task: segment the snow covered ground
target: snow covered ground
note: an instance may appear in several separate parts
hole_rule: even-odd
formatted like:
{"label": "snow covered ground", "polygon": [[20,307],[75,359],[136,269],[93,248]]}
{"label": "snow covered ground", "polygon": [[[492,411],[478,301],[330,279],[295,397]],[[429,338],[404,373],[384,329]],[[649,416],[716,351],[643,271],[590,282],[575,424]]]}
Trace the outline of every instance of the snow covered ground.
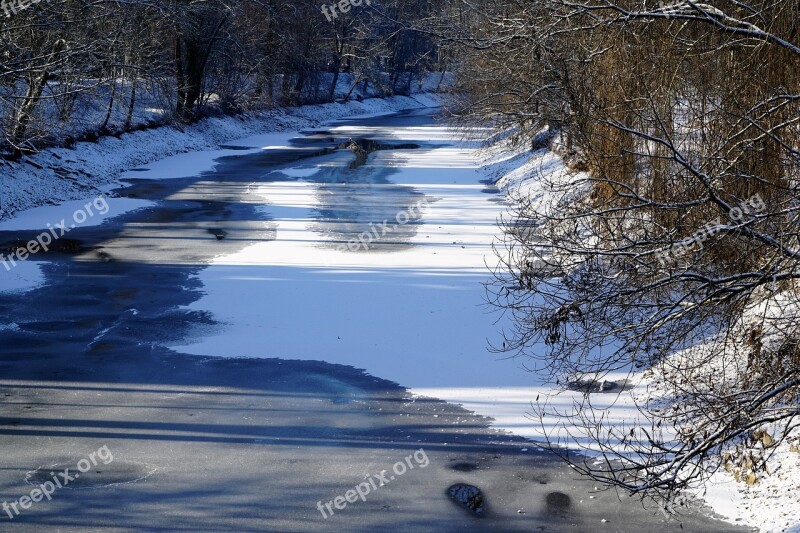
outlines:
{"label": "snow covered ground", "polygon": [[[39,264],[31,261],[26,261],[22,262],[18,262],[16,267],[7,270],[2,266],[0,266],[0,294],[10,292],[19,292],[32,289],[41,285],[45,280]],[[8,327],[6,326],[0,325],[0,327]]]}
{"label": "snow covered ground", "polygon": [[[0,161],[0,220],[8,218],[23,210],[50,204],[54,201],[81,200],[97,194],[104,186],[115,183],[120,174],[139,165],[160,160],[179,153],[194,153],[187,158],[192,159],[204,150],[213,151],[226,142],[265,132],[293,132],[313,127],[322,122],[342,117],[391,112],[407,108],[437,105],[440,100],[431,94],[424,93],[406,97],[399,96],[385,99],[375,99],[289,108],[273,109],[235,117],[211,117],[181,129],[169,126],[123,134],[119,138],[112,136],[101,137],[97,142],[79,142],[72,148],[51,148],[17,162]],[[193,164],[185,169],[195,168]]]}
{"label": "snow covered ground", "polygon": [[[48,224],[53,225],[63,220],[69,225],[73,223],[77,212],[82,211],[87,214],[86,219],[79,224],[83,227],[96,226],[109,219],[131,211],[153,205],[152,202],[137,199],[109,197],[101,191],[99,195],[79,200],[67,201],[55,206],[43,206],[23,211],[14,217],[0,222],[0,231],[33,230],[45,230]],[[85,207],[90,204],[97,198],[102,198],[100,211],[91,207],[88,214]],[[106,191],[111,187],[105,187]]]}
{"label": "snow covered ground", "polygon": [[[752,457],[766,457],[766,472],[759,465],[748,469],[735,462],[727,469],[721,468],[713,473],[705,484],[691,488],[690,492],[703,499],[719,515],[734,523],[751,525],[769,533],[800,533],[800,430],[795,419],[793,430],[777,445],[766,445],[759,439],[738,444]],[[732,327],[733,334],[723,340],[711,339],[682,351],[673,353],[655,372],[687,365],[695,369],[700,383],[705,375],[719,383],[725,381],[736,383],[745,370],[747,360],[751,351],[744,341],[753,327],[761,332],[760,338],[764,346],[775,345],[796,325],[800,310],[795,297],[783,292],[746,309],[741,320]],[[766,424],[756,428],[777,439],[786,430],[785,421]],[[756,476],[757,482],[748,485],[744,480],[749,472]],[[663,397],[655,386],[652,390],[655,397]],[[731,447],[727,451],[735,453],[736,447]],[[740,480],[734,476],[738,469]]]}
{"label": "snow covered ground", "polygon": [[[107,197],[108,190],[121,185],[120,178],[137,174],[124,172],[148,162],[154,170],[163,169],[171,176],[189,176],[213,167],[215,159],[222,155],[242,154],[238,151],[220,149],[221,144],[256,134],[267,144],[282,145],[298,131],[315,127],[324,121],[351,116],[373,116],[410,108],[440,105],[440,97],[430,94],[418,94],[413,97],[399,97],[279,109],[255,113],[242,117],[216,117],[206,119],[183,130],[166,127],[124,134],[120,137],[102,137],[97,143],[81,142],[70,148],[50,148],[17,163],[5,162],[0,168],[0,231],[35,230],[71,217],[76,210],[99,196]],[[30,290],[44,281],[39,264],[24,260],[7,272],[0,263],[0,292]],[[108,198],[110,208],[107,214],[88,217],[83,226],[101,224],[104,220],[147,205],[144,201],[119,198]]]}
{"label": "snow covered ground", "polygon": [[[85,227],[96,226],[111,218],[152,205],[149,201],[107,196],[106,191],[111,188],[107,186],[94,197],[81,200],[69,201],[57,205],[43,206],[20,212],[17,216],[0,222],[0,232],[26,230],[43,233],[47,233],[50,228],[57,228],[60,224],[68,231],[78,226]],[[0,292],[23,291],[38,287],[45,281],[40,264],[31,259],[21,260],[14,254],[0,254]]]}
{"label": "snow covered ground", "polygon": [[740,481],[736,481],[731,473],[722,470],[714,474],[706,485],[697,492],[716,513],[733,523],[744,524],[754,527],[765,533],[800,533],[800,453],[795,440],[794,449],[789,442],[781,443],[774,451],[770,464],[773,469],[771,475],[763,476],[756,485],[749,486]]}
{"label": "snow covered ground", "polygon": [[[800,533],[800,431],[795,430],[791,437],[772,449],[770,463],[771,475],[761,475],[758,483],[750,486],[733,478],[733,473],[720,470],[713,474],[707,483],[691,492],[703,499],[715,513],[733,523],[751,526],[765,533]],[[533,152],[512,148],[507,141],[501,141],[492,146],[485,161],[486,168],[504,189],[512,194],[521,193],[533,199],[543,194],[542,179],[557,181],[564,179],[566,170],[560,157],[548,150]],[[658,389],[644,372],[631,376],[636,385],[633,396],[643,402],[650,396],[658,393]],[[611,420],[626,418],[636,411],[626,396],[623,402],[613,407]],[[796,320],[797,314],[796,307],[786,304],[771,306],[772,311],[779,310],[783,318],[789,321]],[[759,306],[750,313],[756,316],[766,316],[771,315]],[[675,354],[676,357],[691,357],[691,354]],[[703,351],[706,347],[699,345],[696,350]],[[796,310],[792,316],[788,309]],[[765,344],[768,335],[764,334]]]}

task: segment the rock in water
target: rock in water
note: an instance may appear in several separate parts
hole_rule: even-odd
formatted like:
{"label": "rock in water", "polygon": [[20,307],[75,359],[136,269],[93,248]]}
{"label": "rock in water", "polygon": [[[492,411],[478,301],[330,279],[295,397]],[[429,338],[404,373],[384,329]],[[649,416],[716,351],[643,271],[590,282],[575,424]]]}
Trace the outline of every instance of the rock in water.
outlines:
{"label": "rock in water", "polygon": [[451,485],[448,490],[448,494],[452,500],[465,508],[477,516],[482,516],[485,510],[485,504],[483,495],[480,489],[474,486],[461,483]]}

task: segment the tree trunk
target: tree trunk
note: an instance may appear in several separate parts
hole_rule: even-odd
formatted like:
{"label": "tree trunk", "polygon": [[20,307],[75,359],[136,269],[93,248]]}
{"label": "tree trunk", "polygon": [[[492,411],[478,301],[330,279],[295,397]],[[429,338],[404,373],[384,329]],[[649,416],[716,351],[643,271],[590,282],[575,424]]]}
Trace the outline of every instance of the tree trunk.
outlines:
{"label": "tree trunk", "polygon": [[333,102],[335,98],[335,93],[338,81],[340,75],[341,65],[341,57],[337,54],[334,60],[334,74],[329,93],[327,101],[329,102]]}
{"label": "tree trunk", "polygon": [[[44,69],[38,73],[31,73],[28,77],[28,88],[26,96],[17,113],[14,123],[11,136],[11,143],[16,155],[21,155],[21,146],[31,121],[34,110],[40,99],[49,75],[48,69]],[[54,45],[53,49],[45,64],[52,64],[52,62],[64,47],[65,43],[63,40],[59,40]]]}

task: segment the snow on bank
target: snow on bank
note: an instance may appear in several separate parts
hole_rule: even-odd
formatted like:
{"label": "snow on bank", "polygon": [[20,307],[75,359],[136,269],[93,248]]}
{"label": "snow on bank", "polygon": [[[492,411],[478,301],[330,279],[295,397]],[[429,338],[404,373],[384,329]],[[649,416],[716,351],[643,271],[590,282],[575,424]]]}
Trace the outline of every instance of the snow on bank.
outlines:
{"label": "snow on bank", "polygon": [[[53,206],[44,206],[20,212],[15,216],[0,222],[0,232],[8,232],[21,231],[20,237],[26,242],[33,240],[42,233],[47,233],[53,228],[63,227],[67,232],[74,228],[96,226],[111,218],[152,205],[152,202],[134,199],[109,197],[101,192],[96,196],[68,202]],[[0,292],[24,292],[40,286],[46,281],[41,266],[33,255],[21,261],[18,254],[9,251],[0,255]],[[60,233],[60,229],[51,230]]]}
{"label": "snow on bank", "polygon": [[[121,138],[103,137],[96,143],[78,143],[74,149],[56,148],[46,150],[18,163],[8,163],[0,169],[0,231],[38,231],[66,220],[68,228],[75,214],[101,195],[107,203],[108,211],[100,212],[96,209],[76,226],[90,226],[102,224],[106,220],[153,204],[147,201],[109,196],[109,191],[120,184],[117,179],[143,176],[147,173],[129,170],[138,165],[149,164],[150,174],[182,176],[190,176],[212,168],[220,155],[242,154],[238,147],[264,148],[273,145],[283,145],[299,130],[318,126],[322,121],[358,115],[376,116],[404,109],[439,106],[441,102],[441,96],[417,93],[413,98],[399,97],[349,102],[345,104],[327,104],[267,111],[243,117],[217,117],[204,120],[181,131],[175,128],[167,127],[124,134]],[[0,292],[32,290],[45,282],[39,263],[28,259],[6,269],[0,262]],[[217,150],[220,144],[237,139],[237,150]],[[284,131],[292,133],[263,133],[266,131]],[[51,205],[55,199],[63,201],[58,205]]]}
{"label": "snow on bank", "polygon": [[[763,442],[739,442],[741,446],[756,463],[751,469],[734,461],[728,471],[724,468],[715,471],[703,485],[692,489],[693,493],[704,500],[714,512],[728,521],[754,527],[765,533],[800,533],[800,427],[796,427],[799,421],[795,415],[794,427],[782,442],[774,446],[765,446]],[[731,390],[735,390],[743,375],[748,371],[748,360],[753,349],[744,342],[756,330],[765,352],[777,349],[796,329],[800,312],[796,295],[786,290],[748,306],[739,321],[732,326],[732,333],[723,340],[710,339],[696,346],[673,354],[656,369],[656,373],[667,372],[676,368],[692,368],[694,381],[701,383],[713,378],[715,383],[729,383]],[[777,439],[787,430],[785,421],[765,424],[756,428]],[[749,473],[755,474],[757,481],[750,486],[744,481]],[[766,472],[758,461],[760,457],[766,458]],[[735,453],[736,447],[729,447],[726,451]],[[778,416],[779,412],[775,410],[769,415]],[[740,480],[734,476],[738,470]]]}
{"label": "snow on bank", "polygon": [[20,162],[6,162],[0,169],[0,221],[20,211],[48,204],[54,200],[79,200],[96,194],[103,186],[114,183],[121,173],[137,166],[159,160],[175,154],[215,149],[225,142],[270,131],[295,131],[315,126],[324,121],[350,116],[386,113],[408,108],[440,105],[439,97],[427,94],[418,94],[411,97],[398,97],[328,104],[271,110],[235,117],[214,117],[205,119],[182,130],[174,127],[165,127],[123,134],[120,138],[104,136],[94,143],[80,142],[73,148],[50,148]]}
{"label": "snow on bank", "polygon": [[[42,285],[45,280],[40,264],[32,261],[17,261],[16,266],[12,267],[10,263],[0,263],[0,294],[12,292],[22,292],[31,290]],[[6,328],[6,326],[0,324],[0,328]]]}
{"label": "snow on bank", "polygon": [[[732,523],[750,526],[764,533],[800,533],[800,430],[796,428],[784,441],[776,446],[765,448],[761,444],[749,445],[743,443],[739,444],[755,457],[767,457],[767,472],[758,467],[753,469],[757,474],[757,482],[751,485],[746,484],[744,474],[737,480],[734,474],[736,470],[751,471],[734,465],[730,471],[719,467],[704,483],[695,485],[686,491],[703,500],[721,518]],[[735,342],[725,347],[713,339],[674,354],[655,369],[655,375],[673,368],[693,368],[696,372],[696,382],[701,383],[711,375],[718,382],[722,380],[731,381],[741,374],[740,359],[746,358],[747,347]],[[782,432],[784,425],[768,424],[758,428],[777,438]],[[660,387],[654,387],[650,390],[654,398],[668,399],[668,403],[673,401]],[[710,469],[715,462],[712,457],[708,463]]]}
{"label": "snow on bank", "polygon": [[[731,473],[721,470],[712,475],[708,482],[696,492],[716,513],[731,522],[757,528],[763,533],[800,533],[800,452],[796,447],[797,439],[794,445],[789,441],[782,443],[774,449],[770,460],[771,474],[762,476],[756,484],[749,486],[740,481],[736,481]],[[800,432],[794,432],[795,440],[800,436]]]}
{"label": "snow on bank", "polygon": [[[97,195],[78,200],[64,202],[55,206],[43,206],[23,211],[8,219],[0,221],[0,231],[39,230],[45,230],[48,225],[54,226],[64,220],[67,227],[73,223],[82,227],[98,226],[109,219],[135,210],[151,206],[153,202],[137,199],[109,197],[101,192]],[[75,221],[78,212],[83,212],[86,216],[82,222]],[[94,202],[101,207],[99,211]]]}
{"label": "snow on bank", "polygon": [[[735,479],[733,473],[720,468],[701,486],[690,491],[705,502],[714,513],[732,523],[756,528],[765,533],[800,533],[800,429],[795,429],[788,439],[770,450],[769,474],[760,473],[757,484],[749,485]],[[541,184],[546,180],[562,181],[569,178],[561,158],[547,149],[531,152],[524,148],[515,148],[506,140],[501,140],[489,148],[485,164],[490,176],[511,195],[521,194],[534,201],[547,193]],[[763,326],[762,342],[765,347],[774,346],[789,327],[797,323],[800,312],[795,296],[780,294],[771,302],[758,304],[746,312],[744,322],[756,320]],[[719,379],[728,372],[735,372],[727,379],[735,379],[741,369],[730,360],[725,364],[718,360],[708,363],[708,354],[711,350],[711,339],[708,344],[700,345],[684,352],[674,354],[673,358],[692,358],[696,361],[705,361],[702,365],[696,362],[687,366],[700,368]],[[643,404],[650,396],[663,397],[653,378],[640,373],[632,376],[637,385],[631,393]],[[607,422],[637,416],[635,405],[626,397],[622,404],[615,405]],[[513,424],[517,407],[512,405],[506,417],[500,418],[506,426]],[[772,427],[766,427],[767,433],[776,434]],[[474,408],[479,410],[479,404],[475,401]],[[746,348],[741,346],[742,354]]]}

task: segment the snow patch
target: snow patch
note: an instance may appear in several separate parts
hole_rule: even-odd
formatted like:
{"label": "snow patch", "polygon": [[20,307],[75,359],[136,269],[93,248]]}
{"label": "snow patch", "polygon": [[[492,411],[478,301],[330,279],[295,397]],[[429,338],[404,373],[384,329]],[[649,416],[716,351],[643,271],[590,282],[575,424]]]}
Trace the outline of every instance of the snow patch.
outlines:
{"label": "snow patch", "polygon": [[16,260],[16,266],[11,266],[10,262],[7,264],[10,269],[5,268],[4,264],[0,263],[0,293],[23,292],[36,288],[44,284],[45,278],[39,263],[32,261],[22,261]]}

